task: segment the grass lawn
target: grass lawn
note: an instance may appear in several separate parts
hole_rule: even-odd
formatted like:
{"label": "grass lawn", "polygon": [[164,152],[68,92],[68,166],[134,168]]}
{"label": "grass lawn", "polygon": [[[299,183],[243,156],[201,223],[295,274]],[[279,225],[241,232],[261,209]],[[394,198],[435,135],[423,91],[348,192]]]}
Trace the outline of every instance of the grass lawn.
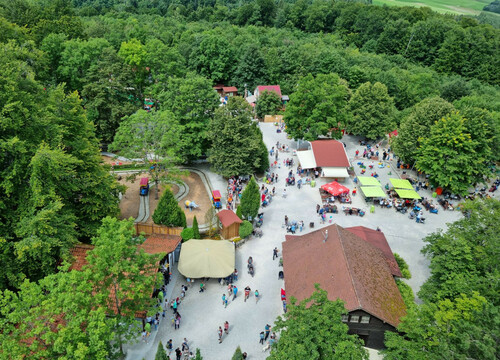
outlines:
{"label": "grass lawn", "polygon": [[373,0],[374,5],[402,6],[429,7],[436,12],[447,13],[473,15],[479,14],[485,5],[489,4],[493,0],[422,0],[418,1],[408,0]]}

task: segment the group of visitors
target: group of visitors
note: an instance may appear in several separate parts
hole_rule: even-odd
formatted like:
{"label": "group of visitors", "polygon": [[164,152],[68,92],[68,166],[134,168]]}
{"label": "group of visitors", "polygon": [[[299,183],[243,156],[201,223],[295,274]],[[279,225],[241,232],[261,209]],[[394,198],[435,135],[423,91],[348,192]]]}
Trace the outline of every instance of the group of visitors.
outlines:
{"label": "group of visitors", "polygon": [[227,209],[232,210],[237,207],[237,205],[240,201],[243,188],[243,181],[237,176],[232,176],[228,179],[227,194]]}

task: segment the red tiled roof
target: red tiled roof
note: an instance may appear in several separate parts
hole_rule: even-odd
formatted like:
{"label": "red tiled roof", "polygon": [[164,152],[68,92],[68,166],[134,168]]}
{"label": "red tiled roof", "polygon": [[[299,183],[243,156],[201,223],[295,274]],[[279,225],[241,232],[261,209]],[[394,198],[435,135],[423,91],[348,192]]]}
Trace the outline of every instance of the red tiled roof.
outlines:
{"label": "red tiled roof", "polygon": [[[400,318],[406,314],[406,308],[386,260],[381,251],[366,241],[337,225],[332,225],[301,236],[286,235],[286,240],[283,244],[283,264],[285,276],[285,284],[287,295],[296,297],[299,301],[310,296],[314,291],[314,284],[317,283],[328,292],[328,298],[332,300],[339,298],[344,301],[348,312],[361,309],[370,314],[395,327],[399,324]],[[324,240],[327,229],[329,233],[325,242]]]}
{"label": "red tiled roof", "polygon": [[262,94],[262,92],[267,91],[273,91],[277,93],[280,97],[282,96],[280,86],[278,85],[272,85],[268,86],[258,86],[257,88],[259,92],[259,94]]}
{"label": "red tiled roof", "polygon": [[312,148],[316,162],[316,166],[321,167],[349,167],[350,164],[345,151],[344,146],[342,143],[336,140],[317,140],[311,142]]}
{"label": "red tiled roof", "polygon": [[354,227],[349,227],[344,229],[356,235],[379,249],[383,254],[390,269],[393,276],[402,277],[402,275],[396,260],[389,245],[383,232],[367,228],[363,226],[358,226]]}
{"label": "red tiled roof", "polygon": [[217,215],[223,226],[223,227],[227,227],[233,224],[234,223],[242,223],[242,221],[234,212],[230,210],[224,209],[217,213]]}
{"label": "red tiled roof", "polygon": [[233,92],[237,92],[238,90],[237,88],[233,86],[234,87],[225,87],[221,88],[224,90],[222,91],[226,93]]}
{"label": "red tiled roof", "polygon": [[95,248],[94,247],[93,245],[86,244],[80,243],[75,245],[71,250],[70,248],[70,254],[73,258],[74,259],[69,269],[69,271],[74,270],[81,271],[84,266],[88,264],[87,259],[86,261],[87,253],[87,252]]}
{"label": "red tiled roof", "polygon": [[139,245],[139,248],[143,248],[146,253],[151,254],[165,253],[166,254],[173,252],[181,241],[183,239],[177,235],[152,235],[145,240],[143,244]]}

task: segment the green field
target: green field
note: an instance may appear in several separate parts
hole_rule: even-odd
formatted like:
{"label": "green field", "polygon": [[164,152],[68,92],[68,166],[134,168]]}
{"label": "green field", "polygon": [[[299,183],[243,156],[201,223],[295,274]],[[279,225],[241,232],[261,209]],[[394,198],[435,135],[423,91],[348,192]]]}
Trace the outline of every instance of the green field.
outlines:
{"label": "green field", "polygon": [[492,0],[422,0],[418,1],[406,0],[373,0],[373,4],[377,5],[400,6],[428,7],[437,12],[444,13],[449,13],[471,15],[478,15],[485,5],[489,4]]}

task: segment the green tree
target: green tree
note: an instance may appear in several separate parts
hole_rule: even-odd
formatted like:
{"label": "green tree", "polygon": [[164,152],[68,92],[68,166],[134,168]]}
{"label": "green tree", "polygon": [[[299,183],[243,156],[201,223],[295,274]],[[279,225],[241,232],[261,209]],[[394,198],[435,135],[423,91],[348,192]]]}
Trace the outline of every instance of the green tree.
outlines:
{"label": "green tree", "polygon": [[144,46],[138,39],[132,38],[127,42],[123,42],[120,47],[118,54],[118,56],[122,58],[124,63],[129,66],[135,75],[135,85],[137,88],[137,93],[142,103],[144,95],[144,89],[146,85],[146,79],[149,71],[147,68],[147,52]]}
{"label": "green tree", "polygon": [[245,220],[249,217],[255,218],[257,216],[260,205],[260,194],[259,187],[253,176],[252,176],[242,193],[240,206],[242,215]]}
{"label": "green tree", "polygon": [[208,159],[214,171],[224,176],[241,175],[251,174],[260,169],[264,166],[268,167],[268,154],[263,152],[263,147],[262,134],[259,128],[252,120],[252,114],[250,105],[241,97],[231,97],[226,105],[217,109],[214,117],[210,123],[208,136],[211,141],[211,146]]}
{"label": "green tree", "polygon": [[241,223],[239,230],[239,235],[241,239],[245,238],[251,234],[253,230],[253,225],[249,221],[245,220]]}
{"label": "green tree", "polygon": [[350,96],[350,91],[345,81],[335,74],[320,74],[315,77],[310,74],[299,80],[297,86],[291,96],[286,108],[284,117],[287,127],[287,133],[294,139],[316,140],[321,135],[329,135],[333,138],[341,138],[341,130],[347,119],[346,106]]}
{"label": "green tree", "polygon": [[155,360],[169,360],[169,358],[165,350],[161,341],[160,341],[158,345],[155,357]]}
{"label": "green tree", "polygon": [[388,94],[387,87],[379,82],[373,83],[367,82],[360,86],[353,95],[349,102],[349,110],[352,114],[347,123],[346,129],[355,135],[365,136],[370,139],[376,139],[382,137],[390,131],[394,129],[395,125],[394,117],[396,112],[393,100]]}
{"label": "green tree", "polygon": [[263,119],[265,115],[275,115],[279,113],[282,107],[282,102],[280,96],[276,92],[272,91],[265,91],[260,94],[255,107],[256,114],[259,119]]}
{"label": "green tree", "polygon": [[203,360],[203,356],[202,358],[201,353],[198,347],[196,350],[196,355],[195,360]]}
{"label": "green tree", "polygon": [[119,127],[113,142],[110,146],[111,151],[119,151],[121,155],[133,159],[141,159],[143,163],[151,165],[148,171],[155,183],[156,189],[154,198],[158,199],[159,188],[159,184],[173,181],[177,182],[181,174],[176,165],[179,161],[178,147],[181,129],[174,115],[167,110],[147,112],[143,110],[139,110],[138,112],[123,119]]}
{"label": "green tree", "polygon": [[396,253],[394,253],[394,257],[396,261],[401,272],[403,278],[406,279],[411,279],[411,274],[409,270],[409,267],[405,260],[398,254]]}
{"label": "green tree", "polygon": [[[466,194],[470,186],[483,180],[484,175],[488,175],[489,170],[485,162],[490,158],[488,154],[477,152],[479,141],[474,139],[468,129],[467,122],[474,120],[466,119],[456,111],[434,123],[428,138],[420,139],[421,147],[417,150],[416,165],[418,170],[430,175],[430,180],[433,185],[445,187],[454,193]],[[477,124],[483,136],[487,128],[486,124]]]}
{"label": "green tree", "polygon": [[193,238],[196,239],[201,239],[201,236],[199,230],[198,222],[196,216],[194,216],[193,221],[192,227],[193,231]]}
{"label": "green tree", "polygon": [[107,48],[103,50],[100,60],[90,66],[85,78],[85,85],[83,86],[82,95],[89,120],[92,121],[96,128],[96,134],[100,140],[106,143],[111,143],[114,137],[122,118],[130,115],[140,109],[142,105],[139,100],[139,94],[134,90],[134,75],[130,68],[122,63],[114,49]]}
{"label": "green tree", "polygon": [[413,163],[415,160],[417,152],[420,147],[420,139],[426,139],[430,134],[430,130],[434,123],[450,113],[454,110],[453,105],[438,97],[433,97],[424,100],[414,106],[410,114],[402,120],[398,130],[398,136],[392,140],[392,145],[394,152],[406,162]]}
{"label": "green tree", "polygon": [[342,300],[330,301],[325,290],[323,290],[316,284],[316,291],[308,298],[299,303],[293,298],[287,308],[287,312],[277,318],[274,329],[280,333],[280,338],[271,350],[270,360],[281,359],[301,359],[305,358],[312,359],[368,359],[368,355],[362,345],[362,341],[354,335],[348,335],[348,326],[340,320],[342,315],[347,313]]}
{"label": "green tree", "polygon": [[497,260],[500,255],[500,238],[496,235],[500,230],[500,226],[497,220],[500,215],[500,201],[493,199],[486,199],[466,202],[463,210],[467,216],[449,225],[446,232],[433,233],[423,240],[427,244],[422,251],[431,261],[430,267],[431,275],[421,288],[419,296],[426,301],[431,303],[444,298],[453,298],[461,294],[471,295],[473,291],[477,291],[496,306],[500,304],[500,291],[499,284],[497,280],[500,274],[500,268]]}
{"label": "green tree", "polygon": [[163,194],[154,213],[152,217],[155,223],[169,226],[186,227],[186,219],[185,214],[181,207],[178,204],[173,194],[170,190],[166,189]]}
{"label": "green tree", "polygon": [[236,349],[234,354],[233,355],[231,360],[243,360],[243,354],[239,345]]}
{"label": "green tree", "polygon": [[214,83],[221,82],[231,78],[233,68],[234,60],[233,50],[229,42],[218,34],[210,33],[205,33],[198,46],[190,56],[190,61],[191,67],[201,75],[212,80]]}
{"label": "green tree", "polygon": [[243,220],[242,212],[241,210],[241,206],[239,205],[236,210],[236,214],[239,218]]}
{"label": "green tree", "polygon": [[119,352],[123,355],[123,344],[135,338],[139,330],[139,324],[135,319],[137,313],[144,311],[152,311],[154,303],[152,292],[156,282],[156,262],[159,257],[146,254],[142,249],[138,251],[136,242],[133,237],[135,233],[132,220],[122,221],[108,217],[103,220],[103,225],[98,231],[98,235],[93,239],[94,249],[90,251],[87,257],[89,265],[85,267],[84,271],[94,286],[95,300],[112,319],[108,323],[114,335],[113,343],[119,348]]}
{"label": "green tree", "polygon": [[193,239],[194,239],[194,233],[193,228],[189,227],[182,229],[181,235],[180,233],[183,242]]}
{"label": "green tree", "polygon": [[233,77],[233,82],[241,92],[244,90],[246,84],[248,90],[253,90],[257,86],[264,83],[267,77],[267,67],[260,47],[255,44],[251,44],[243,53],[239,61]]}
{"label": "green tree", "polygon": [[182,129],[182,136],[179,140],[180,144],[180,150],[183,160],[194,160],[198,159],[207,152],[209,145],[207,137],[207,130],[209,123],[214,118],[214,113],[219,104],[219,98],[217,94],[213,89],[210,80],[190,72],[185,78],[173,78],[169,80],[165,89],[157,96],[162,108],[170,111],[177,117]]}

